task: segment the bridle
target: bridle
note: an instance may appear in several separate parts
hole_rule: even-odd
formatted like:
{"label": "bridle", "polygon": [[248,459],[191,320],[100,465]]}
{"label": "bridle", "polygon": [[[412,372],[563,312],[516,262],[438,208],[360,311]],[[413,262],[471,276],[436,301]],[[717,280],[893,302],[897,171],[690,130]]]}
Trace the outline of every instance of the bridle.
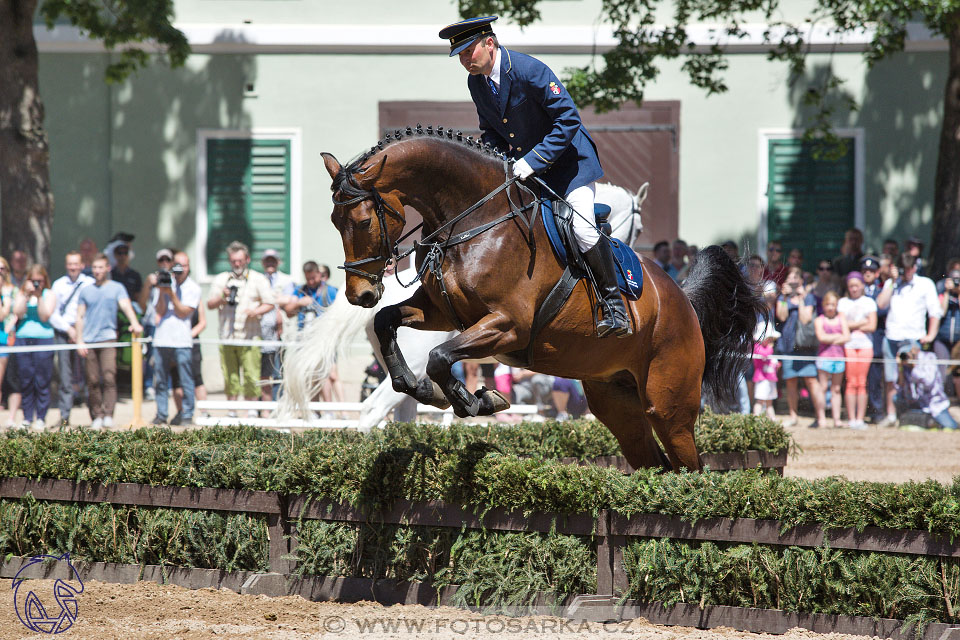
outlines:
{"label": "bridle", "polygon": [[353,261],[345,262],[340,268],[349,273],[368,279],[376,286],[381,285],[385,268],[376,274],[364,270],[357,267],[374,262],[391,260],[398,261],[401,257],[398,250],[398,243],[391,243],[387,226],[386,212],[388,212],[400,221],[405,222],[403,215],[385,201],[374,186],[369,190],[364,190],[359,187],[352,175],[347,174],[346,179],[359,194],[348,200],[338,201],[334,192],[332,199],[334,204],[344,206],[358,203],[365,200],[372,199],[380,228],[380,252],[377,256]]}
{"label": "bridle", "polygon": [[[533,191],[521,183],[516,176],[510,176],[510,164],[504,159],[505,181],[498,187],[456,216],[441,225],[431,233],[414,243],[413,247],[402,252],[399,248],[402,242],[423,227],[423,221],[392,243],[386,224],[386,212],[405,223],[403,215],[385,201],[375,187],[365,190],[360,187],[350,173],[345,176],[352,190],[358,194],[349,200],[337,200],[335,191],[332,197],[333,204],[344,206],[372,199],[380,228],[380,248],[377,256],[346,262],[338,268],[367,279],[378,286],[382,283],[385,266],[377,275],[356,267],[374,262],[391,260],[396,264],[420,247],[430,246],[432,259],[425,260],[415,279],[403,287],[409,287],[419,281],[427,269],[437,270],[440,264],[434,264],[438,258],[441,262],[443,252],[448,248],[467,241],[503,222],[518,216],[522,218],[529,232],[532,228],[536,212],[527,220],[522,213],[538,206],[540,199]],[[517,207],[507,193],[511,206],[510,212],[492,221],[458,234],[451,234],[441,241],[438,236],[514,184],[534,196],[532,203]]]}

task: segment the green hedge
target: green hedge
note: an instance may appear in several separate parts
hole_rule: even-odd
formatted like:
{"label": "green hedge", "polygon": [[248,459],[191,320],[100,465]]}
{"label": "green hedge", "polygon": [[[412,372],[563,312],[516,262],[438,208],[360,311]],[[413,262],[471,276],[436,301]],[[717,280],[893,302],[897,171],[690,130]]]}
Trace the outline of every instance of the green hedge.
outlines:
{"label": "green hedge", "polygon": [[297,574],[378,578],[431,582],[438,589],[451,585],[461,585],[457,593],[458,605],[475,606],[494,602],[500,605],[528,605],[537,592],[576,593],[594,593],[596,589],[596,549],[591,538],[566,535],[485,531],[464,531],[448,528],[406,527],[383,525],[303,521],[298,525],[299,545],[296,551]]}
{"label": "green hedge", "polygon": [[824,547],[812,549],[666,540],[641,540],[628,545],[624,553],[624,562],[629,578],[627,597],[643,601],[660,601],[670,604],[683,602],[704,605],[718,605],[899,619],[921,623],[936,621],[953,624],[960,623],[960,561],[898,554],[866,553]]}
{"label": "green hedge", "polygon": [[268,548],[267,527],[265,517],[243,514],[124,506],[105,504],[69,504],[36,500],[30,495],[18,500],[0,500],[0,557],[69,553],[78,560],[140,564],[160,564],[191,567],[259,571],[268,571]]}
{"label": "green hedge", "polygon": [[[494,427],[459,427],[448,430],[427,426],[398,425],[369,436],[346,432],[286,436],[251,428],[199,429],[179,434],[157,428],[123,433],[96,433],[84,430],[40,435],[9,434],[0,439],[0,475],[165,485],[240,488],[302,493],[370,508],[386,505],[397,499],[440,500],[479,512],[493,508],[566,514],[614,509],[625,514],[662,513],[694,521],[709,517],[777,519],[786,527],[814,523],[829,527],[920,529],[960,539],[960,476],[950,486],[934,482],[895,484],[785,478],[755,470],[720,474],[665,474],[650,469],[627,476],[613,469],[562,464],[553,459],[518,457],[512,453],[528,446],[541,445],[540,452],[580,451],[583,456],[602,454],[602,437],[589,423],[548,423],[538,444],[526,432]],[[637,541],[627,551],[631,597],[659,600],[775,607],[786,609],[953,621],[946,604],[959,592],[956,562],[872,553]],[[594,541],[574,536],[304,522],[300,525],[300,572],[399,578],[465,585],[459,596],[464,604],[528,602],[534,591],[589,592],[596,588]],[[19,555],[71,552],[75,557],[110,561],[261,570],[266,566],[267,536],[262,517],[103,505],[40,503],[27,499],[0,501],[0,553]],[[723,416],[710,423],[722,430]]]}

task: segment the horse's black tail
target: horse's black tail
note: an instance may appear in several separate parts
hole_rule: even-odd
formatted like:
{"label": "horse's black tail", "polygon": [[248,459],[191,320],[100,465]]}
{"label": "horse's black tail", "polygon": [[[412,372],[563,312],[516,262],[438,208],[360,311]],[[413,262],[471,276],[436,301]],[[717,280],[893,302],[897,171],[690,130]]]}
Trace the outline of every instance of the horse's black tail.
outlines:
{"label": "horse's black tail", "polygon": [[737,265],[720,246],[712,245],[701,250],[683,286],[698,316],[705,347],[705,366],[702,384],[707,395],[717,400],[723,405],[732,404],[735,397],[738,374],[743,370],[753,349],[755,329],[758,317],[766,315],[767,309],[761,297],[746,280]]}

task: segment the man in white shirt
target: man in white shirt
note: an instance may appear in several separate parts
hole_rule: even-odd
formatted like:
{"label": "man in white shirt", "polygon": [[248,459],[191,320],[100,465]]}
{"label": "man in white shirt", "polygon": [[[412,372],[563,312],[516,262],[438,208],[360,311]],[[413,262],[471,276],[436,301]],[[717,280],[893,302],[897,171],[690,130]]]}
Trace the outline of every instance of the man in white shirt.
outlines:
{"label": "man in white shirt", "polygon": [[[94,282],[93,278],[82,273],[84,267],[81,254],[75,250],[65,255],[65,266],[66,274],[55,281],[52,286],[52,290],[56,296],[57,304],[49,321],[54,329],[55,344],[60,345],[74,344],[78,340],[75,328],[80,289]],[[58,350],[58,368],[59,380],[58,403],[61,426],[68,426],[75,393],[74,386],[75,377],[82,381],[83,376],[74,374],[81,372],[80,360],[75,349]]]}
{"label": "man in white shirt", "polygon": [[890,278],[886,280],[876,302],[879,309],[889,309],[886,319],[885,332],[882,348],[884,360],[884,376],[886,388],[886,416],[879,426],[884,427],[896,426],[898,422],[894,400],[899,375],[897,357],[898,351],[903,344],[914,341],[924,344],[932,343],[937,335],[942,312],[935,284],[928,278],[917,274],[917,257],[904,252],[896,265],[890,265]]}
{"label": "man in white shirt", "polygon": [[[201,301],[201,290],[199,285],[188,277],[190,266],[188,256],[183,252],[176,252],[170,272],[171,281],[159,280],[153,290],[150,308],[155,310],[156,329],[154,334],[155,360],[155,379],[157,414],[153,424],[167,424],[176,425],[192,423],[195,404],[195,391],[192,367],[192,328],[191,317]],[[168,422],[168,400],[170,372],[176,369],[183,394],[182,412]]]}
{"label": "man in white shirt", "polygon": [[[243,340],[245,344],[220,344],[221,365],[228,400],[236,400],[241,393],[247,401],[256,401],[260,395],[259,384],[261,359],[260,348],[256,343],[261,340],[261,330],[260,317],[275,309],[275,298],[265,275],[249,269],[250,257],[249,247],[238,241],[233,241],[226,250],[231,270],[217,275],[212,282],[207,303],[208,310],[219,310],[219,338],[224,341]],[[258,417],[256,410],[248,410],[248,417]]]}

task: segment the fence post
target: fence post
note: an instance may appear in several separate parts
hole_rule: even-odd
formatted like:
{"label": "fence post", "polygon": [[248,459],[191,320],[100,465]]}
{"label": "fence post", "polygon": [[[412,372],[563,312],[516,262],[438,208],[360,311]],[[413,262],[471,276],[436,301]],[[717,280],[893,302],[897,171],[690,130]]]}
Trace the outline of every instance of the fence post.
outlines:
{"label": "fence post", "polygon": [[143,386],[143,361],[142,344],[137,334],[131,334],[131,377],[133,412],[133,418],[130,427],[140,427],[144,425],[142,414]]}
{"label": "fence post", "polygon": [[615,519],[613,512],[606,510],[601,510],[598,516],[597,525],[598,542],[597,547],[597,595],[615,595],[626,591],[630,585],[623,563],[623,552],[627,537],[623,535],[616,535],[614,527]]}
{"label": "fence post", "polygon": [[291,524],[288,511],[288,496],[279,494],[278,499],[280,508],[278,513],[267,514],[267,518],[269,545],[269,570],[274,573],[289,574],[296,570],[296,561],[283,557],[292,554],[298,545],[295,525]]}

